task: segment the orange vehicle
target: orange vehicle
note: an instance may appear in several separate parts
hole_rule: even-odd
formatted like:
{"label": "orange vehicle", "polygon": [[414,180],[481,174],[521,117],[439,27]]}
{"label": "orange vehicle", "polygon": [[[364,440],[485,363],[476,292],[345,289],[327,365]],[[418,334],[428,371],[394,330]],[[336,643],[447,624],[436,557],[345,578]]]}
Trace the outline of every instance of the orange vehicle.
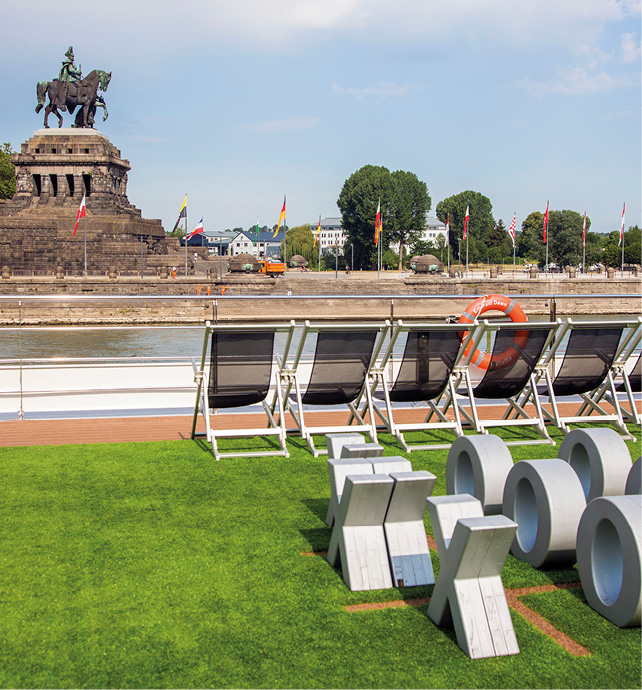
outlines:
{"label": "orange vehicle", "polygon": [[285,269],[285,264],[281,262],[273,262],[264,260],[260,260],[258,273],[261,274],[268,275],[272,277],[276,277],[280,275],[284,275]]}

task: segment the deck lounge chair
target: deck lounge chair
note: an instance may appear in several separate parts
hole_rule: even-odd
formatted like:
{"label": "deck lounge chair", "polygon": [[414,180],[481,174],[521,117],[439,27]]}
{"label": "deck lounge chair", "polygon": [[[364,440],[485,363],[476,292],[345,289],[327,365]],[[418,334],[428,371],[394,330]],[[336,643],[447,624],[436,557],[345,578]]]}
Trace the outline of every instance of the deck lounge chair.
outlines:
{"label": "deck lounge chair", "polygon": [[[615,387],[612,368],[618,354],[622,349],[621,341],[624,329],[635,328],[637,321],[575,322],[569,318],[558,330],[551,348],[545,357],[536,382],[538,397],[548,397],[552,411],[543,408],[545,420],[552,423],[565,433],[570,432],[570,423],[612,423],[625,438],[633,439],[624,423]],[[578,409],[575,415],[566,416],[561,413],[559,403],[579,396]],[[553,370],[556,353],[560,350],[563,342],[567,342],[562,363],[556,374]],[[613,410],[604,408],[599,392],[603,385],[609,397]]]}
{"label": "deck lounge chair", "polygon": [[[642,352],[638,352],[642,339],[642,317],[638,317],[636,326],[628,330],[623,337],[611,369],[619,404],[620,410],[625,421],[642,425],[642,416],[638,410],[634,394],[642,392]],[[591,399],[598,404],[602,399],[615,407],[608,377]],[[589,404],[584,401],[578,414],[582,414],[589,409]],[[630,363],[635,360],[637,353],[637,359],[630,369]]]}
{"label": "deck lounge chair", "polygon": [[[192,439],[203,434],[196,434],[196,423],[199,409],[204,416],[207,442],[211,443],[215,458],[238,456],[255,457],[275,455],[289,457],[283,419],[276,420],[266,402],[272,379],[275,333],[286,332],[286,349],[291,341],[294,329],[294,321],[287,325],[213,325],[207,321],[205,330],[201,366],[194,374],[197,385],[197,395],[192,428]],[[260,402],[267,416],[266,428],[250,428],[214,430],[211,423],[211,410],[249,406]],[[217,440],[223,438],[264,437],[275,436],[278,446],[274,450],[219,452]],[[280,402],[281,398],[280,382],[277,377],[275,395]]]}
{"label": "deck lounge chair", "polygon": [[[390,323],[341,325],[327,324],[312,324],[306,320],[297,351],[292,361],[288,361],[287,356],[279,362],[279,376],[283,394],[283,413],[290,412],[298,431],[307,443],[315,457],[327,453],[327,449],[316,447],[312,436],[329,433],[365,432],[373,443],[377,440],[374,420],[365,420],[356,407],[355,403],[365,391],[368,409],[370,409],[370,390],[364,385],[369,368],[378,355]],[[305,408],[315,406],[327,408],[334,405],[346,406],[350,414],[346,424],[340,425],[325,424],[311,428],[305,418]],[[301,359],[306,342],[316,335],[316,348],[308,383],[304,388]],[[276,412],[279,402],[274,396],[271,411]]]}
{"label": "deck lounge chair", "polygon": [[639,425],[642,426],[642,413],[638,410],[635,399],[634,394],[642,392],[642,353],[641,351],[636,363],[629,374],[623,368],[622,373],[623,382],[616,386],[616,391],[626,393],[629,409],[628,409],[620,403],[621,412],[626,419]]}
{"label": "deck lounge chair", "polygon": [[[472,332],[456,324],[405,324],[400,319],[392,330],[389,343],[376,367],[372,367],[369,374],[369,383],[373,399],[384,400],[385,406],[382,410],[374,403],[370,415],[376,416],[403,447],[405,451],[449,448],[451,443],[409,443],[403,433],[410,431],[450,430],[456,437],[463,434],[458,407],[454,407],[455,419],[448,419],[439,408],[439,403],[447,388],[453,384],[451,374],[455,365],[464,352],[461,336],[471,338]],[[400,423],[394,419],[402,411],[398,404],[425,402],[429,407],[424,420]],[[406,334],[405,350],[395,377],[393,369],[393,350],[400,337]],[[395,382],[390,385],[391,378]]]}
{"label": "deck lounge chair", "polygon": [[[450,391],[445,397],[442,414],[452,405],[458,409],[463,419],[480,434],[487,434],[490,427],[533,426],[542,439],[514,439],[506,441],[507,445],[528,445],[544,443],[554,444],[545,426],[542,409],[535,389],[530,398],[535,407],[535,415],[530,414],[523,403],[518,402],[519,397],[527,386],[535,386],[534,374],[542,356],[551,342],[557,325],[545,322],[506,323],[483,320],[475,329],[467,356],[461,358],[452,375],[457,397]],[[478,383],[473,386],[470,365],[480,357],[478,347],[488,333],[494,333],[495,338],[487,369]],[[507,406],[501,418],[481,421],[477,404],[482,400],[506,400]],[[468,400],[470,411],[464,406],[464,401],[460,396]]]}

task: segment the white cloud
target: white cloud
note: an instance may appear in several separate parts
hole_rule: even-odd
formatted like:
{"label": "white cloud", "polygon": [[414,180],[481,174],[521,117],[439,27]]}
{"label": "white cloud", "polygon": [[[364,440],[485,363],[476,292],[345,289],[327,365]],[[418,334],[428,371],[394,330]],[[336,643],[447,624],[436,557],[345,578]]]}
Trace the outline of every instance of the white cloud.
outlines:
{"label": "white cloud", "polygon": [[639,85],[640,74],[611,75],[603,71],[599,73],[592,74],[583,67],[577,67],[563,74],[560,79],[549,82],[537,82],[530,80],[525,80],[520,84],[537,96],[542,96],[550,93],[573,96],[611,91],[620,88]]}
{"label": "white cloud", "polygon": [[625,33],[621,35],[620,52],[620,61],[626,63],[632,63],[640,60],[641,52],[640,42],[636,42],[635,34],[631,33]]}
{"label": "white cloud", "polygon": [[405,84],[401,84],[390,82],[380,82],[376,84],[360,88],[342,87],[333,82],[332,89],[336,92],[357,97],[359,99],[369,96],[374,97],[395,97],[404,95],[415,87]]}
{"label": "white cloud", "polygon": [[81,31],[82,27],[101,26],[101,33],[94,39],[133,36],[142,44],[154,43],[154,53],[162,46],[160,39],[173,38],[167,45],[174,50],[188,34],[195,48],[201,39],[223,46],[261,43],[281,51],[330,34],[382,43],[406,41],[455,46],[458,40],[479,38],[513,44],[527,42],[531,45],[554,42],[566,45],[590,45],[605,25],[640,13],[640,0],[472,0],[395,0],[241,0],[212,0],[204,4],[201,0],[136,0],[111,0],[108,7],[95,3],[83,8],[82,17],[69,18],[60,14],[56,6],[42,0],[34,0],[30,3],[13,3],[5,9],[7,25],[28,26],[25,22],[37,10],[40,22],[51,28],[49,42],[57,45],[59,36]]}
{"label": "white cloud", "polygon": [[273,133],[287,131],[295,131],[309,129],[317,127],[319,122],[317,118],[311,117],[300,117],[274,121],[268,121],[239,127],[245,131],[269,133]]}

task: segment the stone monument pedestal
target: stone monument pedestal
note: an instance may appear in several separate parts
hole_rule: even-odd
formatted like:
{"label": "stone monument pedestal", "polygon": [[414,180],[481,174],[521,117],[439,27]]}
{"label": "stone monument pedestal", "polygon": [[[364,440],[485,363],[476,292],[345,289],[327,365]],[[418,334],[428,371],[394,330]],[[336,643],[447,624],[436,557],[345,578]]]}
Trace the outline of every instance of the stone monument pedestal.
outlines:
{"label": "stone monument pedestal", "polygon": [[60,128],[39,130],[11,157],[16,170],[16,193],[12,199],[0,203],[0,265],[8,265],[16,273],[49,274],[60,264],[69,274],[80,273],[84,270],[85,220],[81,220],[75,236],[71,238],[77,212],[84,194],[86,201],[87,270],[91,273],[103,273],[112,265],[118,265],[123,270],[140,271],[142,242],[144,264],[145,256],[167,255],[166,236],[160,220],[143,219],[140,211],[127,199],[127,176],[131,166],[105,134],[93,129]]}

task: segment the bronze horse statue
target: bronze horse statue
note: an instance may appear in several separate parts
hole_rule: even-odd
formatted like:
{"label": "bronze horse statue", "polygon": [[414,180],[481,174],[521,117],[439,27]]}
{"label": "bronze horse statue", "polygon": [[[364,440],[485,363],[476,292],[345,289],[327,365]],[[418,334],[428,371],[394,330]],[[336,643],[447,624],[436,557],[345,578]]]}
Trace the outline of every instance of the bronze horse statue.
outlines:
{"label": "bronze horse statue", "polygon": [[93,114],[95,114],[96,106],[103,107],[105,102],[98,95],[98,90],[106,91],[112,75],[101,70],[94,70],[78,82],[65,82],[55,79],[51,82],[45,81],[37,82],[37,96],[38,104],[35,109],[36,113],[40,112],[45,105],[48,96],[49,102],[45,108],[44,127],[49,129],[48,120],[49,113],[54,113],[59,121],[58,127],[62,127],[63,119],[58,109],[73,114],[76,107],[81,106],[75,121],[75,127],[89,128],[93,126]]}

